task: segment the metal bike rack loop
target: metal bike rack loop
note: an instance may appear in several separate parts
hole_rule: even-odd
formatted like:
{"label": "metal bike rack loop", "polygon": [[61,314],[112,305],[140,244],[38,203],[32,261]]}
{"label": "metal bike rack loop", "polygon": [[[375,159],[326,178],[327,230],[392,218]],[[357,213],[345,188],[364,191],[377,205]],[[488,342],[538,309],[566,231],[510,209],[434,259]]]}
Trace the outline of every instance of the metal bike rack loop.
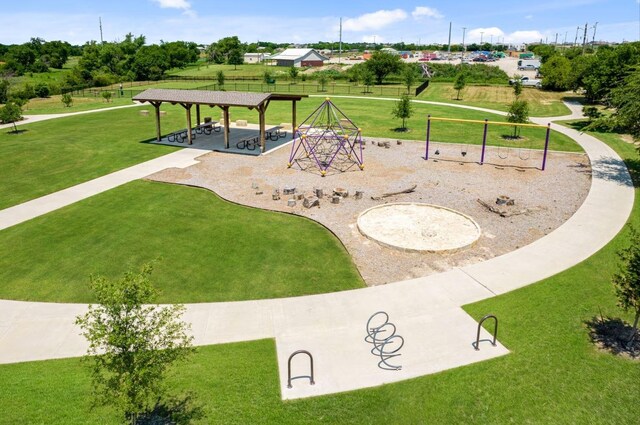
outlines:
{"label": "metal bike rack loop", "polygon": [[478,324],[476,341],[472,344],[477,352],[479,350],[480,334],[482,325],[484,321],[490,318],[494,319],[495,323],[493,335],[493,341],[491,342],[492,346],[496,347],[496,342],[498,327],[498,320],[496,316],[491,314],[490,314],[483,317]]}
{"label": "metal bike rack loop", "polygon": [[[292,380],[298,378],[302,378],[306,377],[310,378],[310,385],[315,385],[314,376],[313,358],[310,352],[306,350],[297,350],[289,356],[288,361],[288,383],[287,388],[292,388]],[[305,377],[304,375],[293,377],[291,375],[291,363],[293,358],[299,354],[305,354],[309,357],[310,363],[310,375]]]}

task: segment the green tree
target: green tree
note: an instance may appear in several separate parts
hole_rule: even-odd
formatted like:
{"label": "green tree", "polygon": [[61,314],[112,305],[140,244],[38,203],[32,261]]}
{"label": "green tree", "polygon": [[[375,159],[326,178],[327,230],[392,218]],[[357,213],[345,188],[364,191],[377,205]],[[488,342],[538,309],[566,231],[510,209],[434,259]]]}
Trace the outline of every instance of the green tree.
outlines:
{"label": "green tree", "polygon": [[603,114],[600,111],[596,106],[584,106],[582,109],[583,115],[587,117],[589,120],[591,122],[602,117]]}
{"label": "green tree", "polygon": [[636,140],[640,140],[640,68],[626,78],[622,86],[613,90],[611,102],[616,109],[614,117],[619,125],[627,132],[633,136]]}
{"label": "green tree", "polygon": [[21,106],[17,103],[12,101],[8,101],[3,107],[0,107],[0,122],[8,124],[9,123],[13,123],[14,128],[14,132],[18,132],[17,131],[16,121],[19,121],[22,117],[22,110]]}
{"label": "green tree", "polygon": [[633,228],[631,228],[630,235],[631,242],[629,246],[620,250],[618,254],[621,261],[620,269],[612,278],[618,300],[618,305],[626,311],[631,310],[635,315],[631,335],[628,342],[630,347],[637,335],[637,328],[640,317],[640,234]]}
{"label": "green tree", "polygon": [[110,102],[110,101],[112,97],[112,93],[109,91],[103,91],[101,94],[106,103]]}
{"label": "green tree", "polygon": [[319,91],[325,91],[325,88],[328,81],[328,77],[326,73],[322,72],[318,72],[317,75],[317,80],[320,87]]}
{"label": "green tree", "polygon": [[370,91],[371,86],[373,86],[375,82],[375,76],[373,72],[366,68],[361,70],[360,75],[360,76],[362,83],[365,87],[365,93],[369,93]]}
{"label": "green tree", "polygon": [[237,65],[241,65],[244,63],[244,59],[243,55],[242,50],[238,49],[233,49],[228,52],[227,57],[227,64],[234,65],[234,70],[237,70]]}
{"label": "green tree", "polygon": [[289,69],[289,76],[290,76],[293,83],[294,85],[296,82],[297,78],[299,74],[299,71],[297,67],[293,66],[292,65]]}
{"label": "green tree", "polygon": [[169,68],[182,68],[191,63],[195,63],[198,58],[199,52],[196,43],[192,42],[177,41],[173,42],[162,43],[161,47],[165,49],[169,58]]}
{"label": "green tree", "polygon": [[157,402],[166,396],[163,380],[170,366],[178,361],[184,360],[194,351],[191,347],[192,338],[186,334],[190,327],[180,320],[185,308],[181,305],[162,306],[150,305],[158,294],[149,281],[153,266],[146,264],[139,273],[128,272],[119,280],[111,281],[101,277],[91,277],[90,285],[99,304],[90,305],[87,313],[76,318],[76,323],[82,330],[82,335],[90,342],[86,359],[91,364],[94,392],[97,403],[115,406],[123,412],[127,420],[135,424],[140,414],[150,411]]}
{"label": "green tree", "polygon": [[36,84],[34,91],[35,91],[35,95],[40,98],[45,98],[49,97],[50,93],[50,91],[49,86],[45,83],[40,82]]}
{"label": "green tree", "polygon": [[143,46],[137,51],[134,57],[134,61],[132,67],[136,80],[159,80],[168,68],[169,59],[166,51],[159,46],[155,45]]}
{"label": "green tree", "polygon": [[241,56],[244,54],[244,47],[237,36],[232,36],[223,38],[214,43],[211,44],[207,50],[207,53],[210,61],[220,64],[224,63],[231,64],[228,59],[231,51],[237,50]]}
{"label": "green tree", "polygon": [[269,70],[265,70],[263,74],[263,81],[267,84],[271,84],[275,83],[274,76],[273,78],[273,73]]}
{"label": "green tree", "polygon": [[571,61],[563,56],[555,55],[541,66],[540,71],[544,76],[542,83],[542,88],[554,91],[565,91],[571,89]]}
{"label": "green tree", "polygon": [[218,70],[216,74],[217,83],[219,87],[219,88],[223,88],[225,81],[225,75],[223,71],[222,70]]}
{"label": "green tree", "polygon": [[[507,121],[511,123],[527,123],[529,120],[529,106],[527,101],[523,100],[516,100],[510,104],[508,111],[507,117]],[[520,132],[520,126],[514,126],[513,137],[518,139]]]}
{"label": "green tree", "polygon": [[376,51],[366,63],[366,66],[375,76],[377,84],[381,84],[386,76],[392,73],[398,72],[401,68],[403,63],[399,56],[395,54],[380,51]]}
{"label": "green tree", "polygon": [[412,116],[413,112],[413,106],[410,99],[408,95],[403,94],[400,99],[396,103],[392,111],[392,116],[395,118],[402,119],[402,131],[406,131],[406,120]]}
{"label": "green tree", "polygon": [[401,77],[403,83],[407,89],[407,94],[411,94],[411,88],[415,83],[418,79],[417,68],[411,64],[407,64],[404,68]]}
{"label": "green tree", "polygon": [[520,77],[515,77],[513,83],[513,89],[516,100],[518,100],[523,90],[523,86]]}
{"label": "green tree", "polygon": [[10,83],[8,79],[1,79],[0,82],[0,104],[3,104],[7,102],[8,98]]}
{"label": "green tree", "polygon": [[456,100],[460,100],[460,93],[466,86],[466,77],[464,72],[459,72],[456,76],[454,80],[453,85],[454,90],[457,90],[457,95]]}
{"label": "green tree", "polygon": [[72,94],[66,93],[61,96],[61,100],[64,106],[67,107],[71,107],[73,103],[73,99],[71,95]]}

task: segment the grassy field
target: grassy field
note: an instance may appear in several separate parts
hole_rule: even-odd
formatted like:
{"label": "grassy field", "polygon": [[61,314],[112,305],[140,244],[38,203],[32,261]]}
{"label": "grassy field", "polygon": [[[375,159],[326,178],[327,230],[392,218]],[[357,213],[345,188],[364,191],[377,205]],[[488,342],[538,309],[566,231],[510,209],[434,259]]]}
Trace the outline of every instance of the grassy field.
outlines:
{"label": "grassy field", "polygon": [[73,98],[73,105],[67,108],[62,104],[60,95],[55,95],[48,98],[35,98],[30,100],[23,108],[23,114],[28,115],[51,114],[69,113],[83,111],[107,108],[115,106],[119,106],[132,104],[131,97],[119,98],[115,94],[110,102],[106,102],[102,97],[81,97],[77,96]]}
{"label": "grassy field", "polygon": [[[453,84],[447,83],[432,83],[417,99],[489,108],[502,111],[508,111],[508,106],[514,99],[513,88],[506,85],[492,85],[486,86],[470,85],[461,91],[460,100],[456,100],[457,91],[453,89]],[[530,108],[530,116],[539,117],[549,117],[566,115],[570,114],[570,110],[562,103],[562,99],[568,95],[565,93],[551,92],[539,90],[534,88],[524,88],[521,98],[529,102]]]}
{"label": "grassy field", "polygon": [[[597,350],[590,341],[585,323],[600,315],[632,319],[617,308],[610,278],[616,270],[616,251],[629,242],[625,230],[598,253],[571,269],[531,286],[464,307],[476,319],[487,313],[497,314],[501,321],[499,339],[511,352],[508,356],[407,381],[348,393],[284,402],[280,399],[274,343],[269,340],[203,347],[189,364],[180,366],[170,380],[170,387],[177,391],[193,391],[202,404],[205,417],[198,423],[349,424],[373,424],[383,418],[390,424],[441,424],[464,423],[500,424],[637,424],[637,391],[640,372],[637,361],[625,360]],[[90,384],[87,371],[76,358],[0,366],[0,380],[13,384],[0,386],[0,407],[3,411],[1,423],[63,423],[67,424],[118,423],[118,415],[108,408],[89,409]],[[638,173],[638,157],[631,145],[615,139],[611,144]],[[630,221],[640,227],[639,196]]]}
{"label": "grassy field", "polygon": [[92,302],[87,284],[89,275],[94,274],[115,278],[143,263],[158,259],[154,281],[162,292],[160,302],[193,302],[228,301],[284,297],[330,292],[362,287],[363,283],[347,252],[333,235],[317,223],[298,217],[243,207],[223,201],[207,190],[143,181],[135,181],[19,225],[0,231],[0,267],[3,276],[0,282],[0,298],[63,302]]}
{"label": "grassy field", "polygon": [[[0,209],[21,203],[159,156],[175,151],[175,147],[151,145],[142,142],[153,137],[155,132],[155,123],[152,117],[141,117],[136,107],[44,121],[21,126],[23,133],[13,134],[7,129],[0,131],[0,144],[4,153],[0,158]],[[163,118],[163,123],[167,128],[184,126],[184,115],[174,111]]]}

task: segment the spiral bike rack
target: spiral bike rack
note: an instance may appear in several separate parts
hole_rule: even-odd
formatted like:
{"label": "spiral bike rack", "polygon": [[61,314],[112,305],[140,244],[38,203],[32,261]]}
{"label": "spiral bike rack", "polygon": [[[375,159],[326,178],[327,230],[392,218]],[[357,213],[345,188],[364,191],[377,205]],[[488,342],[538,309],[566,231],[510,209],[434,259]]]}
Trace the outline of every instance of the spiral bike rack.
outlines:
{"label": "spiral bike rack", "polygon": [[[385,370],[401,370],[403,366],[398,366],[388,363],[388,360],[401,355],[398,351],[404,346],[404,339],[401,335],[396,335],[396,327],[393,323],[389,322],[389,316],[385,311],[380,311],[373,314],[369,319],[366,326],[367,335],[365,341],[374,345],[370,352],[374,355],[379,356],[381,360],[378,363],[378,367]],[[374,319],[383,322],[376,326],[371,325]],[[388,336],[382,338],[380,334],[387,334]]]}
{"label": "spiral bike rack", "polygon": [[491,318],[494,319],[495,323],[493,335],[493,339],[491,343],[494,348],[497,344],[496,343],[498,327],[498,320],[496,316],[490,314],[483,317],[478,324],[476,341],[472,344],[476,351],[479,351],[480,334],[482,325],[484,321]]}
{"label": "spiral bike rack", "polygon": [[[300,378],[310,378],[310,385],[315,385],[314,374],[313,358],[310,352],[306,350],[297,350],[289,356],[288,361],[288,383],[287,388],[292,388],[292,380]],[[310,375],[303,375],[292,377],[291,374],[291,363],[293,358],[299,354],[305,354],[309,357],[310,363]]]}

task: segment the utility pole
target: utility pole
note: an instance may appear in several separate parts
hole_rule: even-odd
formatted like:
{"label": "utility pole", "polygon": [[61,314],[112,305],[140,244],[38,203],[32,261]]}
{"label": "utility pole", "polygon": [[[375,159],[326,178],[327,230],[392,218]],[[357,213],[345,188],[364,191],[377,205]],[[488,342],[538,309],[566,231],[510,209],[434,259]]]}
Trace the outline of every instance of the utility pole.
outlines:
{"label": "utility pole", "polygon": [[483,42],[483,37],[484,31],[479,32],[481,33],[481,38],[480,43],[482,46]]}
{"label": "utility pole", "polygon": [[555,36],[555,40],[554,44],[557,48],[558,40],[558,33],[556,33]]}
{"label": "utility pole", "polygon": [[577,45],[577,42],[578,36],[580,29],[580,28],[578,25],[576,32],[576,34],[574,42],[574,47],[578,46]]}
{"label": "utility pole", "polygon": [[101,43],[104,43],[103,38],[103,33],[102,26],[101,17],[99,17],[99,23],[100,35]]}
{"label": "utility pole", "polygon": [[466,51],[465,40],[465,36],[467,27],[463,27],[462,29],[463,29],[462,45],[463,51],[462,56],[464,59],[464,55]]}
{"label": "utility pole", "polygon": [[568,30],[567,32],[566,30],[563,43],[563,46],[567,45],[566,44],[568,34]]}
{"label": "utility pole", "polygon": [[597,21],[594,25],[593,30],[595,31],[593,31],[592,46],[595,45],[595,40],[597,28],[598,23]]}
{"label": "utility pole", "polygon": [[589,22],[585,23],[583,39],[583,53],[584,53],[586,49],[587,35],[588,27],[588,23]]}
{"label": "utility pole", "polygon": [[450,22],[449,29],[448,46],[448,53],[450,56],[451,48],[451,36],[452,26],[452,22]]}
{"label": "utility pole", "polygon": [[342,47],[342,18],[340,18],[340,22],[339,41],[339,64],[341,63]]}

